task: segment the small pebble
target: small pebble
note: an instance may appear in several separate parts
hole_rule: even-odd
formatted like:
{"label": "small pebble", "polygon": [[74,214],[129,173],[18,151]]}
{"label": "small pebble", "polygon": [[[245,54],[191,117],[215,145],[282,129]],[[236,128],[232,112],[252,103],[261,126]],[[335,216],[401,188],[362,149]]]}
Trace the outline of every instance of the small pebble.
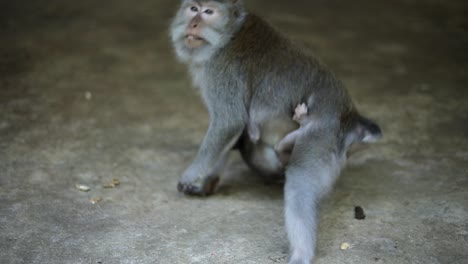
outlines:
{"label": "small pebble", "polygon": [[118,179],[114,178],[113,178],[111,183],[103,185],[104,188],[114,188],[119,185],[120,185],[120,181]]}
{"label": "small pebble", "polygon": [[366,218],[366,216],[362,207],[358,206],[356,206],[355,209],[355,219],[362,220]]}
{"label": "small pebble", "polygon": [[115,186],[120,185],[120,183],[119,179],[115,178],[112,179],[112,184],[117,185]]}
{"label": "small pebble", "polygon": [[85,93],[85,99],[87,100],[91,100],[92,98],[92,93],[88,91],[86,92]]}
{"label": "small pebble", "polygon": [[346,243],[342,243],[340,247],[341,250],[348,250],[350,248],[350,244],[345,242]]}
{"label": "small pebble", "polygon": [[87,186],[82,184],[75,184],[75,186],[77,189],[81,191],[86,192],[90,191],[90,187]]}
{"label": "small pebble", "polygon": [[93,204],[96,204],[102,201],[103,199],[102,197],[98,196],[99,197],[95,197],[91,199],[90,198],[90,202]]}

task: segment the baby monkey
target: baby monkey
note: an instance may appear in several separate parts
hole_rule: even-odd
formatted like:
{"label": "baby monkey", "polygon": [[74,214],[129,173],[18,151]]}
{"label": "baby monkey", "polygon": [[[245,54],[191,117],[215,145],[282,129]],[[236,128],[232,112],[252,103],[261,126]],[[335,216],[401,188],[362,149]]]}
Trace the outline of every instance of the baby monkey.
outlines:
{"label": "baby monkey", "polygon": [[[313,124],[313,118],[310,114],[308,117],[308,108],[306,103],[301,103],[295,108],[294,113],[292,120],[298,123],[300,125],[297,129],[290,132],[274,146],[274,149],[277,154],[280,161],[283,167],[287,165],[289,158],[290,153],[291,153],[295,143],[296,139],[300,134],[301,132],[305,131],[308,126]],[[248,123],[248,133],[250,140],[254,143],[258,143],[260,136],[260,128],[258,124]]]}
{"label": "baby monkey", "polygon": [[[299,124],[299,127],[288,134],[275,145],[274,148],[281,161],[284,166],[287,165],[289,157],[290,156],[286,155],[292,151],[297,138],[301,133],[312,129],[315,120],[313,115],[309,114],[308,109],[306,103],[301,103],[295,108],[294,113],[292,119]],[[249,123],[248,127],[248,131],[249,137],[251,141],[256,143],[260,138],[260,129],[258,125]],[[359,141],[362,143],[371,143],[378,139],[374,138],[372,134],[366,135]],[[348,151],[353,153],[359,149],[365,147],[356,143],[355,148],[349,147]],[[379,128],[374,126],[378,133]],[[376,125],[374,124],[369,124],[369,126]],[[362,122],[366,122],[363,119]],[[364,133],[368,133],[366,130]]]}
{"label": "baby monkey", "polygon": [[327,66],[295,45],[261,18],[247,11],[241,0],[183,0],[180,8],[173,20],[170,28],[171,38],[178,59],[187,66],[194,86],[198,89],[210,115],[210,122],[207,132],[193,161],[183,173],[177,186],[178,190],[188,195],[206,195],[214,192],[219,179],[218,171],[231,149],[237,149],[250,167],[266,177],[281,175],[285,177],[284,195],[285,205],[285,224],[290,246],[289,264],[309,264],[313,261],[317,234],[319,205],[324,196],[330,191],[346,161],[347,153],[352,145],[374,142],[381,137],[380,128],[373,122],[363,117],[358,111],[344,86]]}
{"label": "baby monkey", "polygon": [[312,121],[313,121],[311,116],[307,116],[308,112],[308,108],[305,103],[300,103],[296,108],[292,119],[300,125],[298,129],[293,131],[288,134],[279,142],[275,146],[275,150],[279,153],[286,151],[291,152],[293,148],[295,142],[300,133],[305,130],[307,125],[312,125]]}

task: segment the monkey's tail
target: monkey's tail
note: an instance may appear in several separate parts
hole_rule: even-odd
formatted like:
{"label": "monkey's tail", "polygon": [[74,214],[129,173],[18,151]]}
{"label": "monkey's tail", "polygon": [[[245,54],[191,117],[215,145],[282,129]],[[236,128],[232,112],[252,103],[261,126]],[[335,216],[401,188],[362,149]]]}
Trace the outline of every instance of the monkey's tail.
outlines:
{"label": "monkey's tail", "polygon": [[358,132],[359,136],[358,137],[362,143],[372,143],[378,141],[383,136],[381,128],[373,121],[369,119],[362,116],[359,116],[358,121]]}

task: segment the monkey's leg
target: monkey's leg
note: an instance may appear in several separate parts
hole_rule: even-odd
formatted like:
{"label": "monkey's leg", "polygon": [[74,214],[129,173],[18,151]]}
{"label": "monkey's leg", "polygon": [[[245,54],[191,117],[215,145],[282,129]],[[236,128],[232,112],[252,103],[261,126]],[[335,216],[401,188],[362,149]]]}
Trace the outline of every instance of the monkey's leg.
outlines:
{"label": "monkey's leg", "polygon": [[298,129],[293,131],[288,134],[279,142],[275,145],[275,151],[279,153],[287,152],[291,152],[293,148],[297,138],[300,134],[301,133],[301,129],[300,128]]}
{"label": "monkey's leg", "polygon": [[296,139],[300,134],[302,130],[304,130],[305,123],[309,123],[306,119],[306,117],[308,113],[308,109],[306,104],[304,103],[300,103],[295,109],[295,113],[293,117],[293,120],[299,123],[300,127],[296,130],[293,131],[288,134],[279,142],[275,145],[275,150],[279,153],[285,152],[289,152],[293,149]]}
{"label": "monkey's leg", "polygon": [[337,139],[333,131],[337,129],[333,127],[321,128],[310,129],[298,136],[291,158],[286,171],[285,196],[285,221],[287,233],[290,244],[290,264],[310,264],[314,257],[316,242],[319,209],[319,205],[322,199],[331,189],[341,169],[341,156],[337,151]]}
{"label": "monkey's leg", "polygon": [[178,183],[178,190],[187,194],[196,195],[205,195],[213,192],[219,180],[219,176],[217,172],[222,165],[222,161],[225,160],[228,153],[235,144],[242,133],[245,125],[241,123],[237,126],[227,126],[217,123],[211,122],[208,131],[192,164],[186,169]]}

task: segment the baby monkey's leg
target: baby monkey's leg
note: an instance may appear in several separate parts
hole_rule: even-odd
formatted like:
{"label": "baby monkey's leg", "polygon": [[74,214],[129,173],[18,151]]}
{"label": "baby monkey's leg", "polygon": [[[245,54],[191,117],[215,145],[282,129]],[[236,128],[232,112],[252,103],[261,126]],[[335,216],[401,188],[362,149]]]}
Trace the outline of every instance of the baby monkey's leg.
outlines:
{"label": "baby monkey's leg", "polygon": [[300,103],[295,109],[295,114],[294,112],[293,120],[299,123],[300,127],[286,135],[282,140],[275,145],[275,151],[278,153],[291,152],[293,148],[297,138],[302,132],[304,128],[304,126],[308,123],[306,117],[308,113],[308,109],[306,104],[304,103]]}

